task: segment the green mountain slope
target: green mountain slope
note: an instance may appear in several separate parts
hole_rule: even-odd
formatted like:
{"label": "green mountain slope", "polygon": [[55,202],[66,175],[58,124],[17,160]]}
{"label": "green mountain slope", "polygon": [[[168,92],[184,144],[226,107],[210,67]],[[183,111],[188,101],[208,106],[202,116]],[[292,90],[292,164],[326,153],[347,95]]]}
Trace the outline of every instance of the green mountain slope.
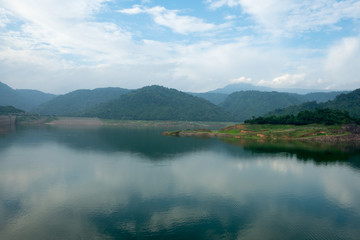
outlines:
{"label": "green mountain slope", "polygon": [[282,108],[293,105],[300,104],[301,101],[296,94],[273,92],[246,91],[245,91],[241,91],[230,94],[226,99],[221,105],[225,109],[231,113],[234,114],[237,120],[242,121],[252,118],[254,116],[260,116],[270,111],[278,108]]}
{"label": "green mountain slope", "polygon": [[308,110],[313,111],[317,108],[328,108],[332,109],[345,110],[349,112],[350,116],[356,118],[360,118],[360,88],[349,93],[344,93],[337,96],[334,100],[323,103],[309,102],[304,103],[297,106],[290,106],[283,109],[277,109],[268,113],[267,115],[278,115],[297,114],[302,111]]}
{"label": "green mountain slope", "polygon": [[11,88],[7,85],[3,83],[0,82],[0,105],[7,106],[12,106],[28,111],[38,106],[43,103],[52,99],[56,96],[52,94],[50,94],[44,93],[40,91],[34,90],[16,90]]}
{"label": "green mountain slope", "polygon": [[158,86],[148,86],[123,95],[119,98],[100,105],[85,113],[84,116],[93,117],[97,117],[111,119],[147,120],[181,120],[204,121],[226,121],[231,120],[230,114],[218,106],[215,105],[204,99],[187,94],[176,90]]}
{"label": "green mountain slope", "polygon": [[97,105],[111,100],[119,97],[124,94],[129,92],[131,90],[119,88],[99,88],[92,90],[78,90],[71,92],[67,94],[61,95],[41,105],[33,111],[34,112],[45,115],[71,116],[80,115],[84,112],[93,107]]}

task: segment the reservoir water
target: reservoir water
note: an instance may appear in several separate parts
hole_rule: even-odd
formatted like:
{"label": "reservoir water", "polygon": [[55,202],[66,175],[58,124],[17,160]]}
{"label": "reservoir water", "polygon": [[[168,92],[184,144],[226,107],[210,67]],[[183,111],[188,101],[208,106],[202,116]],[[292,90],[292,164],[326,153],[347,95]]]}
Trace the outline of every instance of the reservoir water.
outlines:
{"label": "reservoir water", "polygon": [[159,135],[163,129],[135,128],[49,128],[18,129],[0,135],[0,239],[195,239],[360,239],[360,149],[349,146],[332,146],[304,143],[273,144],[227,141],[216,139],[180,138]]}

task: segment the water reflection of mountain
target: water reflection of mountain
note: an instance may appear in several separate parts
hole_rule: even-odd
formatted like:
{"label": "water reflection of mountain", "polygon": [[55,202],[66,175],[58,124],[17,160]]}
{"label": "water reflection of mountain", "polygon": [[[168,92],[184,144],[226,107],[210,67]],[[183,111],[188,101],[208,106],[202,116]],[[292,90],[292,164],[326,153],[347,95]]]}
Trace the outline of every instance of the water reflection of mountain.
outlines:
{"label": "water reflection of mountain", "polygon": [[86,151],[117,152],[128,152],[141,155],[152,160],[158,160],[171,159],[178,155],[205,150],[210,151],[221,152],[237,158],[240,160],[246,160],[260,157],[262,154],[268,156],[276,156],[279,154],[286,157],[295,157],[301,161],[313,161],[317,164],[327,164],[341,162],[346,162],[354,168],[360,169],[360,148],[355,146],[345,145],[328,145],[324,144],[303,142],[267,143],[262,143],[247,141],[241,141],[210,139],[203,139],[191,137],[174,137],[162,136],[160,133],[164,130],[159,128],[123,128],[119,127],[87,128],[59,128],[49,127],[47,128],[32,128],[18,129],[17,131],[1,136],[0,141],[0,147],[3,148],[15,144],[26,144],[31,145],[51,142],[55,142],[77,150]]}
{"label": "water reflection of mountain", "polygon": [[[173,155],[189,152],[200,151],[206,149],[211,149],[218,143],[217,139],[178,138],[161,136],[162,129],[138,128],[105,127],[99,128],[57,128],[49,127],[47,128],[31,128],[19,129],[13,134],[7,136],[1,144],[41,144],[51,142],[56,142],[67,146],[74,149],[83,151],[85,150],[107,152],[128,152],[142,155],[153,160],[160,160],[165,158],[169,158]],[[13,139],[10,142],[9,138]]]}
{"label": "water reflection of mountain", "polygon": [[347,144],[330,144],[307,142],[266,142],[244,141],[232,141],[224,140],[224,141],[233,145],[241,146],[244,150],[250,152],[254,154],[282,154],[288,157],[296,157],[300,161],[312,161],[316,164],[328,164],[342,162],[346,162],[350,165],[355,168],[360,169],[360,147],[355,145]]}

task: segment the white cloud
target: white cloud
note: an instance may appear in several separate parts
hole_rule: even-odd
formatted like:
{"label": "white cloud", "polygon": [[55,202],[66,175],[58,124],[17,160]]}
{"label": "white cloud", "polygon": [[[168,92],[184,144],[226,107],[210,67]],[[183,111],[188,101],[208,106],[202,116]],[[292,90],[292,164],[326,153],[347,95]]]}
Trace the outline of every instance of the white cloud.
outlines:
{"label": "white cloud", "polygon": [[145,10],[139,5],[135,5],[131,8],[118,10],[117,12],[125,14],[127,14],[131,15],[136,14],[145,13]]}
{"label": "white cloud", "polygon": [[[27,0],[0,0],[0,24],[5,29],[1,29],[0,44],[0,75],[2,81],[16,88],[34,88],[50,92],[61,93],[79,88],[90,88],[112,86],[136,88],[152,84],[158,84],[186,91],[206,91],[221,87],[231,82],[247,81],[275,87],[339,88],[348,89],[358,87],[360,63],[359,37],[348,37],[338,41],[327,50],[320,51],[309,49],[287,48],[278,43],[272,44],[261,37],[236,35],[227,28],[222,25],[208,23],[201,18],[183,15],[177,10],[169,10],[161,6],[150,7],[135,5],[131,8],[119,10],[122,14],[148,14],[156,24],[188,37],[189,41],[156,41],[149,39],[134,39],[137,29],[131,30],[117,22],[106,22],[97,20],[97,13],[104,11],[111,11],[104,0],[66,0],[62,1],[48,0],[31,1]],[[306,9],[294,13],[295,5],[309,7],[308,2],[293,1],[292,5],[283,4],[278,10],[273,9],[285,1],[276,0],[266,1],[261,5],[257,0],[251,1],[210,1],[216,6],[241,6],[244,12],[252,16],[260,24],[270,29],[274,26],[280,27],[280,33],[299,25],[300,32],[315,26],[314,20],[317,12],[319,20],[325,11],[317,11],[327,5],[329,11],[334,9],[326,2],[314,1],[313,12],[309,14],[309,20],[304,26],[300,26],[305,17]],[[334,20],[346,17],[357,18],[358,4],[353,1],[342,1],[338,10],[328,14],[329,19],[320,24],[330,24]],[[202,33],[205,37],[200,40],[191,39],[192,34]],[[244,25],[242,29],[252,28],[251,32],[254,26]],[[231,15],[228,20],[236,22]]]}
{"label": "white cloud", "polygon": [[242,76],[242,77],[234,79],[232,79],[231,78],[230,83],[251,83],[252,81],[252,79],[248,77]]}
{"label": "white cloud", "polygon": [[210,8],[215,9],[225,6],[232,7],[240,6],[243,13],[251,16],[255,22],[261,26],[265,31],[270,32],[275,35],[291,35],[295,33],[299,33],[311,30],[317,30],[324,26],[332,26],[343,19],[351,18],[356,19],[360,19],[360,2],[356,0],[346,0],[342,1],[330,0],[326,1],[322,0],[306,1],[300,0],[208,0]]}
{"label": "white cloud", "polygon": [[265,79],[283,68],[283,64],[290,61],[283,50],[272,48],[253,47],[251,44],[257,40],[250,38],[237,39],[237,42],[222,44],[208,43],[204,42],[200,44],[178,47],[177,51],[178,53],[176,68],[174,70],[174,79],[182,79],[184,87],[197,89],[202,91],[211,90],[218,87],[222,87],[227,84],[231,79],[235,79],[241,76],[248,76],[255,80],[258,79]]}
{"label": "white cloud", "polygon": [[222,7],[226,5],[230,7],[234,7],[240,5],[241,5],[241,1],[239,0],[208,0],[206,1],[210,4],[210,8],[215,9]]}
{"label": "white cloud", "polygon": [[59,2],[57,1],[37,1],[35,2],[22,0],[16,1],[6,1],[4,3],[14,15],[23,19],[25,23],[21,26],[21,31],[15,32],[11,31],[3,35],[3,39],[9,48],[29,51],[33,55],[37,55],[46,49],[53,54],[70,54],[79,58],[83,61],[93,61],[98,62],[115,58],[119,62],[128,62],[132,53],[128,51],[133,43],[131,41],[131,35],[113,23],[92,21],[92,14],[101,10],[104,0],[94,0],[88,1],[82,0],[74,1],[68,0]]}
{"label": "white cloud", "polygon": [[0,8],[0,27],[6,27],[7,24],[10,23],[10,19],[9,18],[10,12],[3,8]]}
{"label": "white cloud", "polygon": [[233,20],[237,18],[237,16],[233,15],[229,15],[224,18],[226,20]]}
{"label": "white cloud", "polygon": [[269,81],[265,80],[261,80],[258,84],[261,85],[279,87],[293,87],[299,85],[299,84],[304,82],[306,75],[305,73],[298,74],[294,74],[286,73],[286,74],[276,77]]}
{"label": "white cloud", "polygon": [[303,81],[306,75],[302,73],[303,74],[286,74],[279,77],[273,79],[272,82],[273,84],[277,85],[281,85],[285,84],[288,85],[294,85],[300,82],[301,81]]}
{"label": "white cloud", "polygon": [[201,19],[196,17],[188,16],[184,16],[178,15],[178,10],[169,10],[163,7],[159,6],[148,8],[136,5],[131,8],[119,10],[118,12],[126,14],[136,14],[145,13],[150,14],[153,18],[154,22],[159,25],[164,26],[169,28],[176,33],[183,34],[195,33],[200,32],[205,32],[215,30],[219,27],[214,24],[208,23]]}
{"label": "white cloud", "polygon": [[345,38],[341,40],[341,41],[330,48],[328,54],[327,61],[325,66],[327,71],[331,71],[340,69],[347,65],[352,65],[352,63],[356,63],[359,62],[360,58],[359,51],[360,53],[360,38],[351,37],[349,38]]}
{"label": "white cloud", "polygon": [[324,75],[333,82],[338,82],[338,87],[345,89],[359,88],[360,86],[360,36],[358,37],[353,37],[345,38],[335,44],[328,49],[327,55],[324,62]]}
{"label": "white cloud", "polygon": [[110,0],[63,0],[61,2],[56,0],[19,0],[15,1],[9,0],[1,0],[1,4],[6,8],[9,9],[22,18],[28,20],[30,19],[40,25],[47,24],[44,20],[50,21],[48,20],[61,19],[66,20],[73,19],[85,19],[98,12],[103,8],[105,2],[109,2]]}

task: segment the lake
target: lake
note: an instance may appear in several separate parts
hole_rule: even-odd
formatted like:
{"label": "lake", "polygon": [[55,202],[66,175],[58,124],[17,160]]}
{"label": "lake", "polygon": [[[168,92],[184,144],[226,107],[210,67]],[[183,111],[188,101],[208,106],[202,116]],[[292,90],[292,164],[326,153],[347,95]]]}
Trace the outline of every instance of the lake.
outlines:
{"label": "lake", "polygon": [[226,141],[218,139],[180,138],[159,135],[165,129],[155,128],[78,128],[35,127],[19,129],[0,134],[0,239],[219,239],[360,239],[360,149],[350,146],[333,146],[305,143],[265,143]]}

